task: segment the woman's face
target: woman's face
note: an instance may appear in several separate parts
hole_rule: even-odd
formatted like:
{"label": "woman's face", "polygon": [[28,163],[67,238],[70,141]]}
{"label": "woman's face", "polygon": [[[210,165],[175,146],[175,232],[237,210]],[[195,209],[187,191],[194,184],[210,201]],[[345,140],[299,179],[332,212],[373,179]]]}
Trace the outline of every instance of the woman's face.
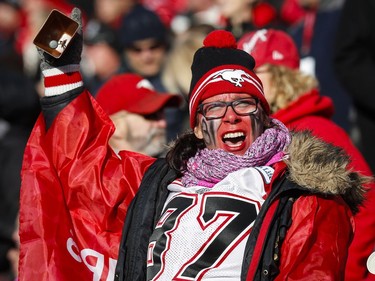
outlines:
{"label": "woman's face", "polygon": [[[264,130],[263,112],[259,103],[255,110],[255,111],[245,116],[239,115],[235,112],[231,106],[227,106],[226,114],[221,118],[209,120],[200,112],[197,117],[197,124],[194,130],[195,135],[200,139],[203,139],[208,149],[222,149],[237,155],[243,155],[258,136],[262,134]],[[221,101],[222,102],[230,102],[246,98],[251,98],[251,95],[243,93],[226,93],[214,96],[207,99],[202,102],[204,104]]]}
{"label": "woman's face", "polygon": [[272,104],[275,99],[275,91],[273,90],[272,81],[272,75],[270,71],[269,66],[268,64],[264,64],[259,67],[257,67],[254,71],[261,81],[263,85],[263,89],[265,97],[269,104]]}

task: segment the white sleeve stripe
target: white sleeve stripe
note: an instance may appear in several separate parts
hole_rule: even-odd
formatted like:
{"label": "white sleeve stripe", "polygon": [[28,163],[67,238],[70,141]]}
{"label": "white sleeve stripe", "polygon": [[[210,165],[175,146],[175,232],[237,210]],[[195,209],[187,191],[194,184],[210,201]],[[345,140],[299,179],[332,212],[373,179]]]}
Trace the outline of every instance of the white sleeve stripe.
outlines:
{"label": "white sleeve stripe", "polygon": [[50,87],[45,88],[45,96],[54,96],[62,94],[66,92],[77,88],[83,86],[83,81],[79,81],[79,82],[68,84],[58,86]]}
{"label": "white sleeve stripe", "polygon": [[67,65],[59,67],[43,70],[42,73],[44,77],[49,77],[64,74],[66,73],[77,72],[80,70],[80,65],[78,64],[73,64],[71,65]]}

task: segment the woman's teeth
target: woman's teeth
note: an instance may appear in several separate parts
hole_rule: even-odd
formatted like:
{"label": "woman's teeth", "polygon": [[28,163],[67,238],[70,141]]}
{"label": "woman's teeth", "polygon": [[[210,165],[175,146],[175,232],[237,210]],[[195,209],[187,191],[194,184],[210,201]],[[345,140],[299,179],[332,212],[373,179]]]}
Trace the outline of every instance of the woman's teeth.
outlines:
{"label": "woman's teeth", "polygon": [[225,134],[223,138],[223,142],[228,143],[226,144],[230,143],[233,144],[238,143],[244,141],[245,137],[245,134],[242,132],[232,132],[234,133],[229,133]]}

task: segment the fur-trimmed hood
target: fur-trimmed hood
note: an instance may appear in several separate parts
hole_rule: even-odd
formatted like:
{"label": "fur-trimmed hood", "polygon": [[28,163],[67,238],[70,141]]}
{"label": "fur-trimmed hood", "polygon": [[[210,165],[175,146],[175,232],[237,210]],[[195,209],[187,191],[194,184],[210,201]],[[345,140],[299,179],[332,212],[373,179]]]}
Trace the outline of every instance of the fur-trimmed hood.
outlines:
{"label": "fur-trimmed hood", "polygon": [[331,144],[325,142],[312,135],[310,131],[302,131],[298,132],[292,132],[292,141],[287,150],[287,156],[285,161],[289,169],[289,179],[299,185],[316,193],[337,195],[341,195],[354,213],[358,212],[359,206],[363,203],[365,190],[364,185],[371,180],[367,177],[363,176],[357,172],[348,169],[348,165],[350,161],[350,157],[346,154],[344,150]]}

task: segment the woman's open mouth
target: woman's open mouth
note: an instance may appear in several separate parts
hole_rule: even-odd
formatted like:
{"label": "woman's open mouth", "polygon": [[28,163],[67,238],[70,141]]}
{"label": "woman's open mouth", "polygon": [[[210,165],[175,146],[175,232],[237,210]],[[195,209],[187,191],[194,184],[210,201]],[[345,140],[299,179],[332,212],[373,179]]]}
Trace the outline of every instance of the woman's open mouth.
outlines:
{"label": "woman's open mouth", "polygon": [[237,147],[241,145],[244,142],[245,138],[245,134],[242,132],[230,132],[232,133],[227,133],[222,137],[222,141],[228,146],[233,147]]}

